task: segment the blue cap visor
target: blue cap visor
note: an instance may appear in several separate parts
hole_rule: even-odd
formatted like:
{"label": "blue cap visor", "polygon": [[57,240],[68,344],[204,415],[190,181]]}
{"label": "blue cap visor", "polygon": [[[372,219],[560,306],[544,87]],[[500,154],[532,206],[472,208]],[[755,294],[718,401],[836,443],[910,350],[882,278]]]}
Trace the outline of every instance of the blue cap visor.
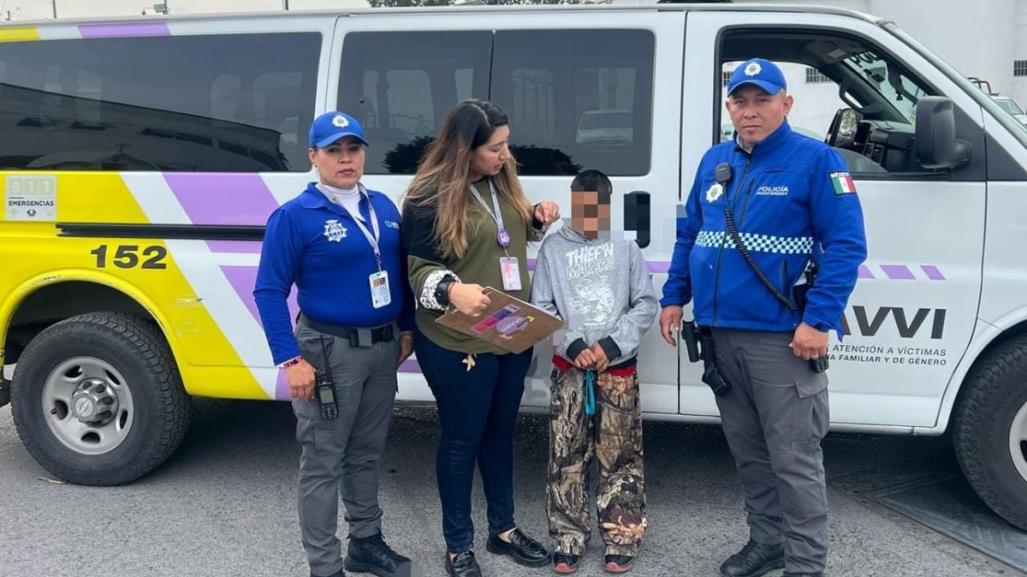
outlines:
{"label": "blue cap visor", "polygon": [[345,137],[349,136],[353,137],[366,146],[369,146],[366,140],[361,136],[355,132],[343,130],[332,134],[314,143],[315,148],[322,148],[330,145]]}
{"label": "blue cap visor", "polygon": [[779,93],[784,90],[784,87],[767,81],[756,79],[746,79],[739,82],[729,89],[728,95],[730,95],[739,88],[746,85],[751,85],[756,86],[763,90],[769,94],[774,95]]}

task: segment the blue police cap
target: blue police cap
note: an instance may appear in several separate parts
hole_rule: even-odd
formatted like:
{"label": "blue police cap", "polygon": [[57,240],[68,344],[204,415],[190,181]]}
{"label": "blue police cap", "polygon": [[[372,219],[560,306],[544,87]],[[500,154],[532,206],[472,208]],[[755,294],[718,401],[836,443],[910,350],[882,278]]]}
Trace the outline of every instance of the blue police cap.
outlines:
{"label": "blue police cap", "polygon": [[313,148],[321,148],[329,145],[346,136],[352,136],[365,145],[369,145],[365,139],[363,128],[357,120],[348,114],[336,111],[331,111],[318,116],[311,125],[309,133],[309,146]]}
{"label": "blue police cap", "polygon": [[753,58],[743,63],[736,68],[731,76],[727,89],[727,95],[731,94],[738,88],[745,85],[753,85],[758,87],[770,94],[776,94],[787,89],[787,85],[784,74],[778,66],[768,60],[760,58]]}

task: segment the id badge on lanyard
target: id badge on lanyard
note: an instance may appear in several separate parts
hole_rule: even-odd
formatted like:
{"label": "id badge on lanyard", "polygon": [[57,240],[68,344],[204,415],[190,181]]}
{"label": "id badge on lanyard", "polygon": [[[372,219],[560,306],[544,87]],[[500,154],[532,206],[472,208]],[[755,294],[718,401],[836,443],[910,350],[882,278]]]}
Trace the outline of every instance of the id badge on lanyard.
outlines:
{"label": "id badge on lanyard", "polygon": [[391,294],[388,275],[387,271],[383,270],[370,275],[369,279],[373,308],[377,309],[385,307],[391,304]]}
{"label": "id badge on lanyard", "polygon": [[362,189],[361,193],[367,201],[369,216],[372,224],[373,232],[365,226],[360,215],[356,214],[347,207],[343,207],[351,216],[359,230],[363,233],[373,251],[379,271],[369,275],[369,282],[372,305],[375,310],[391,305],[391,295],[388,272],[382,269],[379,241],[380,237],[380,230],[377,215],[369,196]]}
{"label": "id badge on lanyard", "polygon": [[473,185],[469,185],[471,193],[475,197],[495,223],[497,228],[497,241],[504,251],[505,256],[499,258],[499,262],[504,291],[517,291],[522,290],[519,263],[519,258],[510,256],[507,249],[511,242],[511,238],[508,231],[504,225],[500,207],[498,201],[498,196],[490,180],[488,182],[492,199],[492,205],[491,209],[481,196]]}
{"label": "id badge on lanyard", "polygon": [[503,287],[505,291],[518,291],[522,289],[519,265],[519,260],[515,257],[506,256],[500,258],[500,265],[503,283]]}

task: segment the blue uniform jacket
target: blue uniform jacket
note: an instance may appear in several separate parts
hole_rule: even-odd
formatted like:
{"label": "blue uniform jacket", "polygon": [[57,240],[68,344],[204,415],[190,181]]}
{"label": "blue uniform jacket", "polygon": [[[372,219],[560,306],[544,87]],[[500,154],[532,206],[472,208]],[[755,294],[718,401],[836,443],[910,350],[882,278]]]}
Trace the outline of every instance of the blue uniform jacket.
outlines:
{"label": "blue uniform jacket", "polygon": [[[843,160],[828,145],[792,131],[787,121],[748,154],[733,141],[714,146],[703,156],[686,202],[684,215],[679,214],[675,247],[661,305],[683,305],[694,298],[693,311],[697,323],[702,326],[784,332],[793,331],[801,320],[820,330],[836,329],[840,337],[843,310],[857,280],[858,270],[867,253],[862,211]],[[791,300],[792,290],[812,258],[820,268],[803,314],[794,312],[775,299],[747,264],[725,229],[725,203],[731,203],[735,224],[754,259],[773,284]],[[715,166],[726,161],[732,166],[732,177],[719,195],[714,175]]]}
{"label": "blue uniform jacket", "polygon": [[382,267],[388,273],[391,303],[379,309],[373,309],[369,277],[378,270],[372,247],[346,210],[330,201],[311,183],[299,196],[285,203],[270,215],[266,229],[254,292],[255,300],[275,364],[279,364],[301,354],[292,329],[286,300],[294,283],[297,288],[297,298],[300,310],[312,320],[348,327],[374,327],[398,320],[401,330],[413,330],[414,301],[407,282],[406,260],[401,253],[400,214],[391,200],[383,193],[367,190],[367,197],[360,202],[360,210],[369,231],[373,231],[367,201],[372,202],[379,220]]}

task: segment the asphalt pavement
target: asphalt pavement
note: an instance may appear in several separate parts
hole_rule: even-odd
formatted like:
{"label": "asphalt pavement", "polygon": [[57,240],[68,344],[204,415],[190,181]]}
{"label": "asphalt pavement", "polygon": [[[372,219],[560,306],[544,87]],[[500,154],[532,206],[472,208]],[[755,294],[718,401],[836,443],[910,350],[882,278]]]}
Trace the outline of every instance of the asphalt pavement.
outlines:
{"label": "asphalt pavement", "polygon": [[[17,436],[8,406],[0,410],[0,577],[165,577],[304,577],[308,575],[296,521],[295,482],[299,451],[294,439],[294,417],[287,403],[198,400],[192,428],[176,454],[158,470],[129,486],[109,488],[81,487],[58,483],[28,455]],[[952,452],[946,439],[832,434],[824,441],[830,505],[830,576],[1026,577],[1023,573],[882,506],[875,496],[897,487],[959,475]],[[646,421],[644,438],[649,530],[633,576],[715,576],[720,562],[743,544],[747,536],[738,481],[719,427]],[[438,438],[436,415],[430,408],[398,409],[380,472],[385,538],[396,549],[415,559],[426,576],[444,576],[440,510],[434,480],[434,451]],[[548,432],[544,415],[522,415],[516,439],[517,522],[524,530],[547,541],[543,500]],[[479,559],[487,577],[548,575],[549,569],[526,569],[485,552],[485,505],[478,486],[474,504]],[[595,539],[579,575],[602,575],[601,550]]]}

